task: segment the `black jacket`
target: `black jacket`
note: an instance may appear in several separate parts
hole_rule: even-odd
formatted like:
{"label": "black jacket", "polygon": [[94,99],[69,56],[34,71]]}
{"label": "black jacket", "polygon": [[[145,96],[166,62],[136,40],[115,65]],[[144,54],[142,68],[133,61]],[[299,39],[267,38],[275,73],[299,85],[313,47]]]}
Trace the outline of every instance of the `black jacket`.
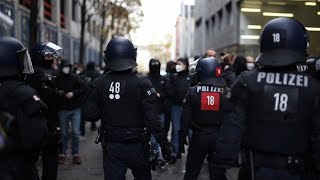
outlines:
{"label": "black jacket", "polygon": [[230,88],[232,84],[233,84],[237,77],[237,76],[233,68],[232,67],[228,67],[230,68],[225,69],[222,74],[223,79],[224,79],[227,84],[228,85],[226,86]]}
{"label": "black jacket", "polygon": [[163,76],[159,75],[148,74],[147,78],[150,80],[157,92],[160,96],[158,96],[158,100],[156,104],[157,104],[157,109],[159,112],[160,113],[164,113],[165,110],[167,105],[168,105],[168,101],[169,93],[168,95],[169,82],[167,78]]}
{"label": "black jacket", "polygon": [[200,132],[209,130],[215,128],[220,128],[226,114],[231,112],[232,110],[231,106],[226,97],[227,93],[225,88],[208,85],[200,85],[192,87],[188,92],[183,102],[183,110],[181,118],[181,126],[180,130],[186,132],[191,128],[196,132],[196,131]]}
{"label": "black jacket", "polygon": [[35,66],[35,70],[34,68],[35,72],[36,73],[28,75],[26,79],[27,84],[28,84],[37,91],[40,96],[40,98],[44,101],[48,108],[47,116],[48,124],[49,131],[55,131],[58,121],[57,113],[59,109],[59,102],[61,98],[62,98],[64,94],[62,90],[59,90],[56,86],[56,78],[55,74],[53,70]]}
{"label": "black jacket", "polygon": [[186,94],[188,91],[189,87],[191,87],[192,81],[193,80],[191,76],[188,72],[189,71],[183,71],[179,73],[178,73],[172,77],[172,79],[170,83],[170,87],[168,91],[173,102],[173,105],[180,105],[181,107],[184,98]]}
{"label": "black jacket", "polygon": [[[319,99],[320,95],[319,91],[320,87],[319,81],[304,73],[297,72],[295,67],[290,68],[287,67],[283,68],[262,68],[244,72],[237,79],[231,88],[231,100],[234,107],[233,113],[229,113],[228,117],[225,119],[217,145],[217,153],[216,160],[220,163],[236,163],[241,145],[253,151],[268,153],[271,155],[294,156],[301,157],[307,154],[313,153],[315,164],[319,165],[320,149],[320,114]],[[311,146],[312,152],[309,151]]]}
{"label": "black jacket", "polygon": [[[15,155],[15,153],[31,153],[39,150],[43,144],[48,132],[45,115],[47,107],[44,103],[39,97],[36,91],[29,86],[23,82],[14,80],[5,80],[0,82],[0,97],[1,103],[0,108],[1,110],[9,113],[13,116],[13,120],[11,128],[7,129],[8,141],[8,146],[6,150],[10,151],[9,155]],[[9,124],[2,124],[5,119],[1,119],[0,122],[5,128]],[[1,155],[0,160],[1,161]]]}
{"label": "black jacket", "polygon": [[[97,121],[101,118],[101,123],[104,130],[106,131],[119,129],[119,133],[121,130],[128,131],[131,129],[138,129],[142,130],[146,127],[149,132],[155,136],[160,145],[169,145],[165,134],[161,126],[160,120],[155,105],[157,98],[156,91],[149,80],[145,77],[139,74],[130,71],[118,72],[112,72],[112,71],[99,78],[94,82],[95,86],[86,100],[83,106],[83,114],[88,121]],[[130,134],[126,134],[126,138],[130,138]]]}
{"label": "black jacket", "polygon": [[57,88],[63,90],[65,94],[69,92],[73,92],[73,95],[74,97],[70,99],[68,99],[65,97],[61,98],[60,101],[60,109],[63,110],[72,110],[80,107],[81,105],[82,98],[84,97],[86,90],[86,85],[84,81],[80,79],[81,78],[74,74],[68,74],[60,73],[58,77],[57,76],[56,84]]}

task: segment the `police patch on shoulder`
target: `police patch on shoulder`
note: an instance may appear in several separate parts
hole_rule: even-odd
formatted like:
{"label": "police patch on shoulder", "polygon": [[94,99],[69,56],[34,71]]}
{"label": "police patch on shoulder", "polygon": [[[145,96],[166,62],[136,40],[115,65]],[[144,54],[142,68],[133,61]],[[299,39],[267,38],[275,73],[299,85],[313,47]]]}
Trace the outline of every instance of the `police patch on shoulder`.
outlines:
{"label": "police patch on shoulder", "polygon": [[152,88],[148,90],[147,91],[147,95],[149,96],[153,94],[156,94],[157,93],[155,89],[156,88]]}
{"label": "police patch on shoulder", "polygon": [[40,101],[41,100],[37,95],[33,95],[33,99],[36,101]]}
{"label": "police patch on shoulder", "polygon": [[136,72],[136,76],[140,79],[146,78],[145,77],[145,76],[141,74],[137,73]]}

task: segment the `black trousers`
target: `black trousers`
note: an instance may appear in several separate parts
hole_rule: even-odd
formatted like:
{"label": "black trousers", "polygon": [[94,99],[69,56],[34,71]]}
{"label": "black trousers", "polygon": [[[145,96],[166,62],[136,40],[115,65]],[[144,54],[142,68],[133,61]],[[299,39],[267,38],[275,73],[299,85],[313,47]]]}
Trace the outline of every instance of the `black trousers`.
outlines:
{"label": "black trousers", "polygon": [[144,143],[107,143],[107,144],[103,151],[103,156],[104,178],[106,180],[125,180],[125,175],[128,168],[132,169],[131,170],[135,180],[151,180],[151,170],[149,162],[148,163],[149,157],[149,153]]}
{"label": "black trousers", "polygon": [[46,144],[39,152],[34,155],[34,160],[35,164],[38,160],[41,153],[42,159],[42,180],[56,180],[57,178],[58,165],[59,145],[59,135],[55,134],[55,135],[50,134],[47,139]]}
{"label": "black trousers", "polygon": [[186,172],[184,178],[184,180],[195,180],[197,179],[199,175],[205,159],[207,157],[209,171],[210,177],[211,180],[226,180],[225,174],[226,170],[222,168],[217,168],[213,166],[213,156],[216,150],[215,145],[216,140],[217,140],[220,128],[214,128],[208,132],[200,132],[194,131],[193,134],[188,151],[188,153],[186,165]]}
{"label": "black trousers", "polygon": [[36,169],[36,165],[32,158],[28,157],[28,159],[25,155],[13,154],[15,155],[11,155],[4,157],[0,157],[0,179],[3,180],[39,180],[39,177]]}
{"label": "black trousers", "polygon": [[42,161],[43,167],[42,176],[42,180],[55,180],[57,179],[58,163],[58,141],[52,140],[53,141],[49,142],[47,146],[46,145],[42,151]]}

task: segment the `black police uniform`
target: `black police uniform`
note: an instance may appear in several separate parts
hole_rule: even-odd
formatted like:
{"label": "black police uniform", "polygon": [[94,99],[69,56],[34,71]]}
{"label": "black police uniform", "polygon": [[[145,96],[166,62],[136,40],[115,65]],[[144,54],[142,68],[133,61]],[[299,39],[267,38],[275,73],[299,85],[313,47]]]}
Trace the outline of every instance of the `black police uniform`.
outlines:
{"label": "black police uniform", "polygon": [[131,42],[125,38],[119,37],[111,40],[108,44],[106,51],[106,65],[111,71],[94,81],[95,87],[85,102],[83,109],[86,119],[90,121],[96,121],[101,119],[101,133],[100,133],[104,154],[104,167],[105,179],[117,180],[120,179],[125,179],[127,168],[131,169],[133,174],[136,179],[151,179],[149,160],[149,139],[144,129],[147,128],[148,132],[153,134],[162,147],[162,151],[167,159],[170,154],[170,145],[167,140],[164,132],[161,126],[159,118],[154,105],[157,99],[156,91],[149,80],[137,73],[133,72],[131,68],[135,65],[136,52]]}
{"label": "black police uniform", "polygon": [[32,65],[27,50],[23,47],[22,43],[15,39],[10,37],[0,38],[0,101],[1,99],[0,109],[6,113],[1,116],[0,122],[6,134],[6,146],[0,151],[0,179],[7,180],[37,180],[39,179],[35,163],[32,156],[34,153],[38,152],[41,147],[48,132],[46,125],[46,120],[44,114],[47,110],[46,106],[38,96],[35,90],[31,88],[23,82],[21,80],[25,74],[33,73]]}
{"label": "black police uniform", "polygon": [[[48,107],[48,111],[46,115],[47,119],[47,125],[49,130],[49,134],[45,145],[41,152],[43,164],[42,180],[57,180],[58,162],[58,153],[60,137],[60,133],[57,129],[58,121],[58,107],[59,101],[62,97],[64,93],[62,90],[57,89],[56,84],[56,77],[55,73],[53,69],[51,69],[53,61],[51,60],[44,60],[44,55],[47,43],[38,43],[33,49],[31,55],[32,61],[34,65],[35,73],[27,76],[26,81],[30,86],[37,90],[41,98],[45,102]],[[39,155],[34,158],[37,160]],[[54,53],[53,51],[48,53]]]}
{"label": "black police uniform", "polygon": [[233,166],[237,164],[238,154],[241,144],[245,154],[243,170],[251,173],[244,173],[243,179],[272,180],[280,179],[283,180],[302,179],[305,174],[305,165],[306,161],[305,156],[312,154],[313,162],[312,166],[319,172],[320,133],[318,132],[320,126],[319,95],[319,82],[306,73],[298,72],[295,63],[305,63],[305,51],[308,43],[306,31],[300,23],[292,19],[282,18],[278,18],[269,22],[264,29],[261,37],[261,52],[258,62],[263,68],[256,69],[242,73],[238,78],[231,89],[231,99],[234,105],[234,112],[225,119],[217,145],[216,164],[223,164],[227,166]]}
{"label": "black police uniform", "polygon": [[[215,152],[215,142],[219,134],[221,125],[224,118],[224,114],[229,113],[231,109],[226,97],[225,96],[226,92],[225,88],[226,84],[221,77],[221,67],[218,61],[212,58],[203,58],[198,61],[197,66],[197,75],[201,83],[191,88],[187,94],[184,101],[183,110],[181,121],[181,127],[180,134],[182,137],[180,143],[186,138],[188,129],[192,129],[193,133],[188,152],[186,167],[186,172],[184,178],[186,180],[196,180],[198,177],[203,164],[204,159],[207,157],[209,164],[210,179],[225,179],[225,169],[213,167],[213,156]],[[209,79],[214,76],[217,79]],[[181,150],[184,144],[181,144]]]}

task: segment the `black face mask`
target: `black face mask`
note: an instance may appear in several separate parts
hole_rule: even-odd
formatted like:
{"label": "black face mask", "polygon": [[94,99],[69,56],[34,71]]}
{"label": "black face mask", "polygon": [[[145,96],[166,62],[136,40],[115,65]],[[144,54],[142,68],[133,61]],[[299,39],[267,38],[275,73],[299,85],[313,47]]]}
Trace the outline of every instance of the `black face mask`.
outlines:
{"label": "black face mask", "polygon": [[43,67],[49,69],[51,69],[53,64],[53,60],[45,60],[43,63]]}

